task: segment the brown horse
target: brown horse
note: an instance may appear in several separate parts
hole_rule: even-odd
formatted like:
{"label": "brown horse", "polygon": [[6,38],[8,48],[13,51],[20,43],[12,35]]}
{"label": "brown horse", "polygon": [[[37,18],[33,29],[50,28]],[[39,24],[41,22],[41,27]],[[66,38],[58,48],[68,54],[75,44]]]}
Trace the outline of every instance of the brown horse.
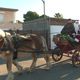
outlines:
{"label": "brown horse", "polygon": [[[35,68],[37,59],[37,55],[35,54],[42,54],[43,55],[45,60],[46,60],[47,66],[48,69],[50,65],[49,62],[49,57],[48,50],[45,38],[43,36],[39,36],[35,34],[27,34],[27,36],[25,36],[17,34],[16,37],[14,34],[12,38],[13,38],[14,47],[15,47],[16,51],[24,51],[29,53],[33,53],[32,54],[33,61],[30,67],[30,71]],[[16,40],[15,42],[14,38],[16,38]],[[14,61],[15,63],[15,60]]]}
{"label": "brown horse", "polygon": [[6,61],[7,68],[8,72],[8,75],[6,80],[14,80],[14,76],[12,72],[12,62],[18,69],[19,70],[23,69],[22,68],[14,59],[13,61],[13,56],[15,53],[15,48],[18,52],[18,50],[22,50],[27,51],[28,50],[29,52],[29,49],[32,53],[33,60],[32,64],[30,68],[31,71],[36,65],[37,58],[36,53],[41,53],[39,52],[44,53],[41,55],[44,55],[44,59],[45,59],[47,64],[47,68],[49,68],[50,65],[49,60],[49,54],[47,54],[48,50],[45,39],[44,38],[44,37],[36,35],[37,34],[30,34],[30,35],[26,37],[22,35],[18,35],[18,37],[21,39],[18,40],[19,44],[16,44],[19,46],[15,47],[15,44],[13,40],[13,36],[4,32],[3,30],[0,30],[1,34],[0,32],[0,56],[1,54],[0,58],[1,56],[3,59],[3,56]]}

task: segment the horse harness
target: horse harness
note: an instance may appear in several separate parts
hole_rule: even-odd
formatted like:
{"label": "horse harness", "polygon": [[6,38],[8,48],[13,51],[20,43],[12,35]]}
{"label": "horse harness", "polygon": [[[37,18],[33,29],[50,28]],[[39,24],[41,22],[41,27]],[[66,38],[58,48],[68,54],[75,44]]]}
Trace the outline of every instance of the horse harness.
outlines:
{"label": "horse harness", "polygon": [[[17,50],[21,43],[23,43],[23,41],[25,41],[25,40],[32,40],[32,38],[30,34],[28,35],[29,36],[29,38],[26,38],[25,36],[23,37],[21,35],[14,35],[12,36],[12,41],[13,41],[14,47]],[[33,52],[34,53],[35,52],[35,53],[41,53],[41,52],[44,52],[43,51],[36,48],[36,49],[29,46],[28,45],[24,45],[24,48],[26,47],[26,48],[31,49],[32,51],[30,51],[30,52]],[[32,36],[36,36],[36,35],[32,35]],[[21,41],[19,42],[19,41]],[[29,51],[28,52],[29,52]]]}

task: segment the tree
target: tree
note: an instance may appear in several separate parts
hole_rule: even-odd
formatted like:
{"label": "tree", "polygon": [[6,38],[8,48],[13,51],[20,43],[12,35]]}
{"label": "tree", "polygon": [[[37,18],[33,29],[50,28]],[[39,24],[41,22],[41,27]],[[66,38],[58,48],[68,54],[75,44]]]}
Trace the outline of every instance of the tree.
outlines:
{"label": "tree", "polygon": [[44,15],[42,15],[38,18],[44,18],[44,17],[48,18],[49,16],[42,14]]}
{"label": "tree", "polygon": [[59,13],[55,13],[54,18],[56,18],[63,19],[63,15]]}
{"label": "tree", "polygon": [[39,17],[39,16],[36,12],[28,11],[27,13],[23,15],[24,19],[24,21],[30,21],[36,19],[40,18]]}

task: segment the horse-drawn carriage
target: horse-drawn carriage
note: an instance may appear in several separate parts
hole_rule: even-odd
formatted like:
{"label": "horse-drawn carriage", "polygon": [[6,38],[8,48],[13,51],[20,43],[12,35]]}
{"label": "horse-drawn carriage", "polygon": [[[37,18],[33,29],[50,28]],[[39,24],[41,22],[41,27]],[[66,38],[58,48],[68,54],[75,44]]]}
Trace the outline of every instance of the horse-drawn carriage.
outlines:
{"label": "horse-drawn carriage", "polygon": [[[57,46],[58,46],[54,49],[60,53],[61,56],[60,58],[60,60],[62,57],[63,56],[63,53],[67,53],[69,57],[69,54],[72,54],[72,58],[71,59],[72,60],[72,63],[74,66],[76,66],[76,67],[79,66],[80,63],[80,35],[77,35],[75,37],[78,40],[78,42],[75,41],[75,42],[72,43],[69,40],[66,39],[63,39],[63,38],[61,34],[58,34],[53,37],[53,40]],[[54,57],[54,54],[52,54],[52,56],[53,58],[56,58]],[[75,44],[74,43],[75,43]],[[74,44],[74,45],[73,45]],[[58,56],[57,57],[58,57]]]}
{"label": "horse-drawn carriage", "polygon": [[[59,61],[62,57],[63,56],[63,53],[71,53],[74,54],[72,55],[72,63],[73,63],[73,65],[78,66],[79,63],[80,61],[79,51],[80,52],[80,43],[76,47],[73,47],[68,41],[65,40],[63,41],[60,35],[57,35],[53,37],[53,40],[57,46],[57,47],[53,49],[49,49],[47,48],[46,41],[45,41],[45,38],[43,36],[39,36],[35,34],[29,34],[27,36],[19,35],[16,34],[16,35],[14,35],[13,34],[8,36],[4,31],[3,34],[4,36],[0,35],[0,42],[1,44],[0,44],[0,52],[1,52],[1,54],[4,54],[4,56],[6,59],[7,60],[7,67],[9,72],[9,74],[7,79],[9,80],[14,77],[12,77],[12,72],[11,72],[11,69],[12,69],[12,62],[13,64],[16,65],[17,68],[18,68],[18,70],[21,70],[21,66],[20,65],[18,65],[18,63],[15,62],[14,60],[12,60],[12,55],[15,54],[16,51],[21,50],[23,48],[24,50],[28,50],[32,52],[33,62],[32,62],[32,65],[31,65],[30,70],[32,70],[33,68],[35,68],[35,65],[36,65],[36,60],[37,60],[36,54],[35,53],[39,54],[38,53],[42,53],[44,55],[44,58],[45,58],[47,65],[47,68],[49,68],[50,67],[50,63],[49,63],[49,53],[51,53],[53,59],[56,61]],[[16,40],[18,40],[18,42],[17,41],[14,40],[15,42],[13,42],[13,40],[11,39],[15,37],[15,38],[18,38]],[[76,37],[79,38],[79,36]],[[16,41],[17,43],[15,43]],[[18,42],[20,43],[18,44]],[[11,38],[11,37],[13,37]],[[75,50],[73,51],[73,50]],[[57,55],[55,56],[55,55]],[[13,79],[12,80],[13,80]]]}
{"label": "horse-drawn carriage", "polygon": [[[52,55],[52,58],[54,61],[58,61],[62,59],[63,56],[63,53],[65,53],[68,54],[69,57],[69,54],[72,54],[72,63],[74,66],[78,66],[79,65],[79,61],[80,61],[79,59],[79,51],[80,51],[80,42],[77,42],[77,44],[75,44],[75,46],[73,46],[73,43],[70,43],[68,40],[65,39],[63,39],[63,37],[61,36],[61,34],[58,34],[53,36],[53,42],[56,44],[56,47],[54,49],[51,49],[47,47],[46,42],[43,38],[40,38],[40,35],[38,35],[36,36],[36,34],[26,34],[27,35],[27,37],[23,35],[20,35],[19,33],[18,37],[21,38],[21,39],[26,40],[28,38],[28,42],[26,43],[26,41],[24,41],[24,45],[23,45],[23,41],[22,41],[22,44],[19,45],[23,45],[24,48],[24,45],[28,48],[28,51],[25,51],[29,53],[32,52],[32,53],[35,52],[36,54],[42,53],[43,52],[43,53],[48,53],[48,54]],[[30,40],[31,40],[31,38],[35,41],[37,41],[33,43],[36,43],[36,42],[38,42],[38,44],[37,45],[38,47],[33,48],[31,46],[29,46],[30,44],[32,45],[31,43],[29,43]],[[44,47],[46,47],[46,50],[42,51],[41,48],[38,48],[39,47],[38,45],[41,45],[41,43],[39,44],[38,40],[41,41],[40,39],[43,39],[44,40],[42,49]],[[76,38],[80,41],[80,35],[76,35]],[[39,39],[37,38],[37,36],[39,37]],[[18,45],[18,42],[16,43]],[[27,46],[25,44],[28,44]],[[15,36],[16,38],[17,36]],[[21,48],[20,51],[21,51]],[[29,38],[29,37],[31,37]],[[19,40],[18,40],[19,41]],[[20,42],[21,43],[21,42]],[[21,47],[22,48],[22,47]],[[19,51],[19,50],[18,51]]]}
{"label": "horse-drawn carriage", "polygon": [[[61,60],[63,56],[63,53],[65,53],[68,54],[69,57],[69,54],[72,54],[72,63],[74,66],[78,66],[79,65],[79,51],[80,51],[80,42],[77,42],[77,45],[75,44],[75,46],[73,46],[73,43],[71,44],[68,40],[62,38],[61,34],[58,34],[53,36],[53,41],[56,44],[56,47],[53,49],[48,48],[45,51],[43,51],[44,54],[45,52],[51,55],[52,55],[52,58],[54,61],[58,61]],[[35,52],[37,55],[38,53],[42,53],[42,51],[39,48],[33,48],[28,45],[26,47],[32,51],[26,51],[26,52]],[[76,35],[76,37],[77,39],[80,40],[80,35]],[[45,43],[43,43],[44,45],[43,46],[45,47],[45,45],[48,46],[46,45],[46,41],[44,39]],[[36,34],[34,35],[33,34],[30,34],[29,36],[32,36],[32,35],[35,36]],[[25,39],[23,37],[21,37],[21,35],[17,37],[21,37],[22,39]],[[37,42],[35,39],[37,39],[37,38],[34,39]],[[39,34],[38,36],[40,36]],[[28,42],[27,44],[29,44]],[[39,44],[37,44],[38,46]],[[26,38],[26,37],[24,36]],[[25,43],[24,44],[25,45]],[[28,36],[28,35],[27,36]],[[30,39],[30,38],[29,38]],[[41,38],[42,39],[42,38]],[[16,43],[17,44],[17,43]],[[20,50],[21,50],[21,49]]]}

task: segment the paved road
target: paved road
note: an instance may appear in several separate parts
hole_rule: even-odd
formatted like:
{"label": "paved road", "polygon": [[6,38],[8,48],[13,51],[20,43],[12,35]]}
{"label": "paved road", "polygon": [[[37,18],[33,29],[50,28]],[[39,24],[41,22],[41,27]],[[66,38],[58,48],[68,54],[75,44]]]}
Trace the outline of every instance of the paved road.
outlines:
{"label": "paved road", "polygon": [[[15,80],[80,80],[80,68],[76,68],[72,66],[71,61],[69,58],[63,57],[65,58],[61,61],[57,63],[52,63],[52,65],[51,69],[47,71],[42,69],[43,68],[39,67],[31,73],[27,72],[28,71],[23,71],[23,74],[22,75],[18,75],[16,74],[18,73],[14,72],[15,78]],[[31,59],[30,61],[24,62],[21,63],[22,67],[23,65],[25,69],[26,65],[28,65],[28,67],[29,67],[31,63]],[[37,65],[38,66],[42,64],[44,65],[44,63],[45,63],[43,59],[39,59],[41,60],[38,60]],[[4,80],[6,76],[7,75],[0,75],[0,80]],[[5,65],[1,65],[1,69],[4,68]],[[14,66],[14,71],[16,71],[15,68]],[[5,73],[4,69],[3,72],[4,73]]]}

